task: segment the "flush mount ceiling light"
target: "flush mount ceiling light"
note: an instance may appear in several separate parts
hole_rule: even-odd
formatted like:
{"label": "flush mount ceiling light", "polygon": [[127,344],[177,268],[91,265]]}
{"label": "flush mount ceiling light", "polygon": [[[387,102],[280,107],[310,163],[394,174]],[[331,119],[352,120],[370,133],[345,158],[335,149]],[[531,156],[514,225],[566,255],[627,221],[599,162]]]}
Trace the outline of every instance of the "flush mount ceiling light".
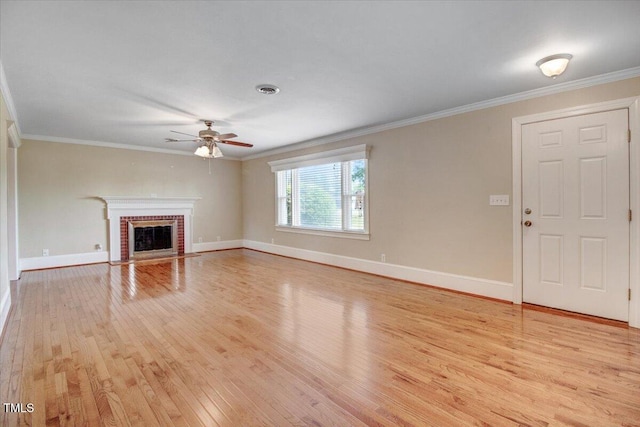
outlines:
{"label": "flush mount ceiling light", "polygon": [[264,84],[256,86],[256,90],[261,93],[266,95],[270,95],[277,94],[280,90],[277,86],[268,84]]}
{"label": "flush mount ceiling light", "polygon": [[543,58],[536,62],[536,66],[538,66],[544,75],[550,77],[554,79],[558,76],[562,74],[566,69],[570,59],[572,58],[572,54],[556,54]]}

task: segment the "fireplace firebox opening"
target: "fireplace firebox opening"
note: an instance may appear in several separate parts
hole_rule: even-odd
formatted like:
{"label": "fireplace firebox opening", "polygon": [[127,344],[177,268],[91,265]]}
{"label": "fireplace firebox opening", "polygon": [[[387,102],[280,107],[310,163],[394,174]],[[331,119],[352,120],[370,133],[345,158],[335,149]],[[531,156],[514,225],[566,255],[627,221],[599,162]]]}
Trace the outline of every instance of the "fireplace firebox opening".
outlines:
{"label": "fireplace firebox opening", "polygon": [[129,259],[144,259],[165,256],[171,256],[178,255],[179,251],[178,242],[178,220],[136,220],[134,221],[128,221],[128,237]]}

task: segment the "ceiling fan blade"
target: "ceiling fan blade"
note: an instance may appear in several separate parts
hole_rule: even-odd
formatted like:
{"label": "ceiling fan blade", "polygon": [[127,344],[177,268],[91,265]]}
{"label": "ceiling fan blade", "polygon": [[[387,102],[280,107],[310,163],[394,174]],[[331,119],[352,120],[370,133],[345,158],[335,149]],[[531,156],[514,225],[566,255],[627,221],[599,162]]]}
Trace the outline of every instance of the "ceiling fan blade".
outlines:
{"label": "ceiling fan blade", "polygon": [[238,146],[245,147],[253,147],[253,144],[236,141],[226,140],[220,140],[219,143],[223,143],[225,144]]}
{"label": "ceiling fan blade", "polygon": [[199,139],[179,139],[169,138],[165,138],[165,141],[168,142],[183,142],[187,141],[192,142],[197,142],[201,140]]}
{"label": "ceiling fan blade", "polygon": [[184,135],[191,136],[197,138],[199,138],[199,136],[185,133],[172,130],[170,132]]}
{"label": "ceiling fan blade", "polygon": [[238,136],[234,133],[228,133],[219,135],[214,139],[224,140],[234,138]]}

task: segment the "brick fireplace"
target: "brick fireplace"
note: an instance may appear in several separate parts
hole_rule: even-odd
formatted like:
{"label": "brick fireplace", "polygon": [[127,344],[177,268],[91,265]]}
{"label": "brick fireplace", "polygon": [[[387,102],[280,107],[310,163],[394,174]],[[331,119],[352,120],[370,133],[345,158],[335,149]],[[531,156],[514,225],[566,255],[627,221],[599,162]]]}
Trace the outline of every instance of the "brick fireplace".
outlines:
{"label": "brick fireplace", "polygon": [[109,224],[109,257],[111,262],[129,260],[130,253],[129,224],[133,221],[177,221],[177,254],[183,254],[192,253],[192,221],[194,204],[200,198],[181,198],[133,197],[126,196],[114,197],[99,197],[107,203],[106,213]]}
{"label": "brick fireplace", "polygon": [[149,222],[151,223],[161,221],[175,221],[177,230],[176,255],[182,255],[185,253],[184,248],[184,216],[178,215],[156,215],[152,216],[124,216],[120,217],[120,243],[121,261],[129,260],[131,256],[130,239],[131,223]]}

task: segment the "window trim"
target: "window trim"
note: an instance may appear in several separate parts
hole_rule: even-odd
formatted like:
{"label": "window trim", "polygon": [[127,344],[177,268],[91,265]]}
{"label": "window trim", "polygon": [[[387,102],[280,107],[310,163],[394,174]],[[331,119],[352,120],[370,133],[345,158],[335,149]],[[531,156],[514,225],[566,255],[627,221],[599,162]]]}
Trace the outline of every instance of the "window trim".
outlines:
{"label": "window trim", "polygon": [[361,240],[370,240],[370,234],[367,232],[362,232],[347,230],[331,230],[317,229],[305,227],[277,225],[275,227],[276,231],[283,232],[295,233],[330,237],[334,237]]}
{"label": "window trim", "polygon": [[[314,235],[364,240],[370,240],[369,227],[369,185],[368,156],[369,148],[364,144],[300,156],[268,162],[272,172],[274,172],[275,188],[276,192],[275,197],[275,228],[278,231]],[[278,172],[281,171],[322,164],[352,161],[353,160],[364,160],[366,169],[365,180],[365,191],[364,198],[365,202],[364,221],[364,229],[360,231],[346,229],[338,230],[316,229],[316,228],[291,225],[285,225],[279,224]],[[345,194],[342,194],[342,202],[344,206]]]}
{"label": "window trim", "polygon": [[354,160],[368,159],[368,149],[365,143],[360,145],[300,156],[267,162],[273,172],[277,172],[282,170],[293,169],[329,163],[335,163]]}

